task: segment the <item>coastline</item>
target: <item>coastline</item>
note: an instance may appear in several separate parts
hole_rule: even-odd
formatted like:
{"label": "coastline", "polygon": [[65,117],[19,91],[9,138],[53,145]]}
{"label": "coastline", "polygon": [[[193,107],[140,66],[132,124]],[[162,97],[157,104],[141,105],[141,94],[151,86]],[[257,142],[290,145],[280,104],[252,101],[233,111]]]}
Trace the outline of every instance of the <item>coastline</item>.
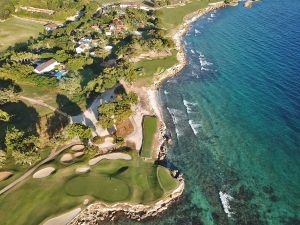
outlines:
{"label": "coastline", "polygon": [[[72,225],[85,224],[98,224],[107,221],[112,221],[121,216],[138,221],[157,216],[161,214],[172,204],[179,200],[184,191],[185,183],[182,173],[181,175],[178,171],[174,171],[180,175],[175,179],[178,179],[179,183],[178,187],[165,197],[154,203],[146,205],[126,203],[106,204],[102,202],[96,202],[89,205],[69,223]],[[147,90],[147,99],[146,101],[150,107],[152,114],[158,118],[159,122],[159,129],[156,141],[160,143],[159,147],[157,149],[156,156],[157,160],[165,160],[167,153],[167,146],[169,139],[167,132],[166,126],[163,120],[161,105],[159,101],[158,90],[163,83],[166,80],[177,75],[185,66],[187,62],[185,47],[183,41],[184,35],[189,31],[191,24],[201,17],[214,10],[225,7],[228,5],[222,1],[214,3],[210,3],[207,7],[198,10],[184,17],[183,23],[174,31],[174,35],[172,35],[177,51],[178,51],[177,56],[178,63],[168,69],[162,73],[157,76],[159,76]]]}

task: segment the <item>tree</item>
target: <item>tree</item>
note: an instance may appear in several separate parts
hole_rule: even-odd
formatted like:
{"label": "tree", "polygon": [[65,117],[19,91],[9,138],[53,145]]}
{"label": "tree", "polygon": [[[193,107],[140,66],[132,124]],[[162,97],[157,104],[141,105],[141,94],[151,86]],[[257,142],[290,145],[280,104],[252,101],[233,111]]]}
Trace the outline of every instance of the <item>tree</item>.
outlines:
{"label": "tree", "polygon": [[124,138],[122,137],[116,137],[115,142],[118,146],[119,144],[119,146],[124,144]]}
{"label": "tree", "polygon": [[66,62],[66,67],[74,71],[79,71],[77,70],[83,69],[83,67],[85,64],[85,59],[83,58],[76,58],[72,59],[73,58],[69,59],[67,63]]}
{"label": "tree", "polygon": [[0,169],[5,165],[6,157],[6,153],[4,151],[0,150]]}
{"label": "tree", "polygon": [[11,88],[3,88],[5,89],[0,89],[0,105],[10,102],[18,102],[19,98],[18,100],[18,94]]}
{"label": "tree", "polygon": [[92,132],[91,128],[88,127],[82,124],[76,123],[75,123],[68,125],[68,127],[66,129],[66,133],[69,139],[70,138],[78,137],[82,140],[86,140],[91,138],[92,136]]}
{"label": "tree", "polygon": [[0,19],[3,20],[8,18],[11,14],[11,13],[15,11],[15,8],[13,4],[10,0],[2,0],[0,3]]}
{"label": "tree", "polygon": [[137,102],[137,95],[134,93],[130,92],[128,95],[124,94],[122,95],[118,95],[115,101],[103,104],[97,108],[100,115],[99,118],[99,123],[102,127],[106,128],[110,128],[111,127],[115,124],[117,124],[128,118],[131,114],[132,113],[131,108],[131,104],[136,104]]}
{"label": "tree", "polygon": [[59,88],[70,95],[80,95],[80,93],[82,93],[81,81],[81,77],[77,75],[73,75],[75,76],[71,76],[71,78],[66,80],[62,79],[59,83]]}
{"label": "tree", "polygon": [[12,156],[15,161],[16,164],[20,164],[24,165],[26,164],[31,165],[36,162],[40,159],[40,157],[36,150],[37,150],[36,144],[38,140],[37,137],[33,136],[26,136],[24,132],[19,130],[14,127],[11,127],[7,130],[5,138],[5,143],[8,156]]}
{"label": "tree", "polygon": [[10,115],[6,112],[0,109],[0,121],[8,122],[10,119]]}

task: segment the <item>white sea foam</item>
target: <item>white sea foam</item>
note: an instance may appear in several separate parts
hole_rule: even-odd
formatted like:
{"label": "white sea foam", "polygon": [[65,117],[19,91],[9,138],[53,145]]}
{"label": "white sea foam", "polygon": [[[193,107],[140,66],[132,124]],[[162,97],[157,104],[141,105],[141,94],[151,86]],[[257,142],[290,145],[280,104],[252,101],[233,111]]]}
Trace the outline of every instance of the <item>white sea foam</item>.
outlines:
{"label": "white sea foam", "polygon": [[228,215],[226,216],[231,217],[233,213],[231,211],[229,202],[234,199],[233,198],[233,197],[228,194],[224,192],[220,191],[219,194],[220,199],[223,206],[224,212]]}
{"label": "white sea foam", "polygon": [[208,18],[208,21],[212,21],[213,19],[212,18]]}
{"label": "white sea foam", "polygon": [[212,63],[207,61],[203,53],[199,52],[199,59],[201,66],[201,70],[205,71],[209,71],[210,69],[208,68],[206,68],[210,66],[214,64]]}
{"label": "white sea foam", "polygon": [[195,29],[195,34],[201,34],[201,32],[199,30]]}
{"label": "white sea foam", "polygon": [[209,69],[204,67],[201,67],[201,70],[204,71],[209,71]]}
{"label": "white sea foam", "polygon": [[165,95],[169,94],[169,92],[165,90],[164,89],[164,93]]}
{"label": "white sea foam", "polygon": [[186,108],[188,113],[190,113],[194,110],[192,110],[192,106],[196,106],[198,104],[196,103],[190,102],[184,99],[183,102],[183,103]]}
{"label": "white sea foam", "polygon": [[216,17],[215,16],[215,14],[213,13],[209,16],[212,18]]}
{"label": "white sea foam", "polygon": [[167,109],[169,112],[172,118],[173,122],[175,126],[175,130],[177,135],[177,137],[183,136],[183,130],[178,128],[181,126],[179,124],[181,120],[182,117],[183,119],[184,114],[183,112],[177,109],[167,107]]}
{"label": "white sea foam", "polygon": [[191,53],[195,54],[195,51],[191,49]]}
{"label": "white sea foam", "polygon": [[201,124],[200,123],[196,123],[192,120],[190,120],[188,121],[190,126],[193,131],[193,132],[196,136],[199,132],[199,128],[201,128]]}

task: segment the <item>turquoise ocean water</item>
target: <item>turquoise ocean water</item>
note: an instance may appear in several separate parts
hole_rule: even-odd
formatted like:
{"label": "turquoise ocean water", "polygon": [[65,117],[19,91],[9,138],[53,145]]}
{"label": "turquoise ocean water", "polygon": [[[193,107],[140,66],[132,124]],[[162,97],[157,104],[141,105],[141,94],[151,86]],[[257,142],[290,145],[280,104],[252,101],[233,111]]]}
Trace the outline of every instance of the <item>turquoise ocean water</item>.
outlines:
{"label": "turquoise ocean water", "polygon": [[[174,142],[169,148],[169,160],[177,166],[186,178],[186,189],[182,200],[168,210],[162,217],[144,222],[142,224],[181,224],[203,225],[220,224],[275,225],[279,224],[290,225],[300,224],[300,0],[267,0],[254,5],[252,9],[246,9],[242,5],[219,10],[209,14],[194,23],[184,39],[189,63],[187,67],[176,77],[169,80],[161,87],[160,94],[166,124]],[[229,203],[232,213],[230,218],[225,214],[219,196],[220,191],[233,196]],[[140,224],[132,221],[118,221],[117,224]]]}

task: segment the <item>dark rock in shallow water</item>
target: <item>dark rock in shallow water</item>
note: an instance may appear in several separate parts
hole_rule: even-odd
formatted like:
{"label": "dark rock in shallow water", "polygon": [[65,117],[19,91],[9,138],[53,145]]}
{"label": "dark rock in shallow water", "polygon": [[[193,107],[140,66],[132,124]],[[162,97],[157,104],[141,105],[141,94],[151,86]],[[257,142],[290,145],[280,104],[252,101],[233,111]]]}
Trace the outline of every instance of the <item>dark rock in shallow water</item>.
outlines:
{"label": "dark rock in shallow water", "polygon": [[270,185],[269,186],[265,186],[262,188],[265,193],[268,194],[272,194],[274,191],[273,187]]}

